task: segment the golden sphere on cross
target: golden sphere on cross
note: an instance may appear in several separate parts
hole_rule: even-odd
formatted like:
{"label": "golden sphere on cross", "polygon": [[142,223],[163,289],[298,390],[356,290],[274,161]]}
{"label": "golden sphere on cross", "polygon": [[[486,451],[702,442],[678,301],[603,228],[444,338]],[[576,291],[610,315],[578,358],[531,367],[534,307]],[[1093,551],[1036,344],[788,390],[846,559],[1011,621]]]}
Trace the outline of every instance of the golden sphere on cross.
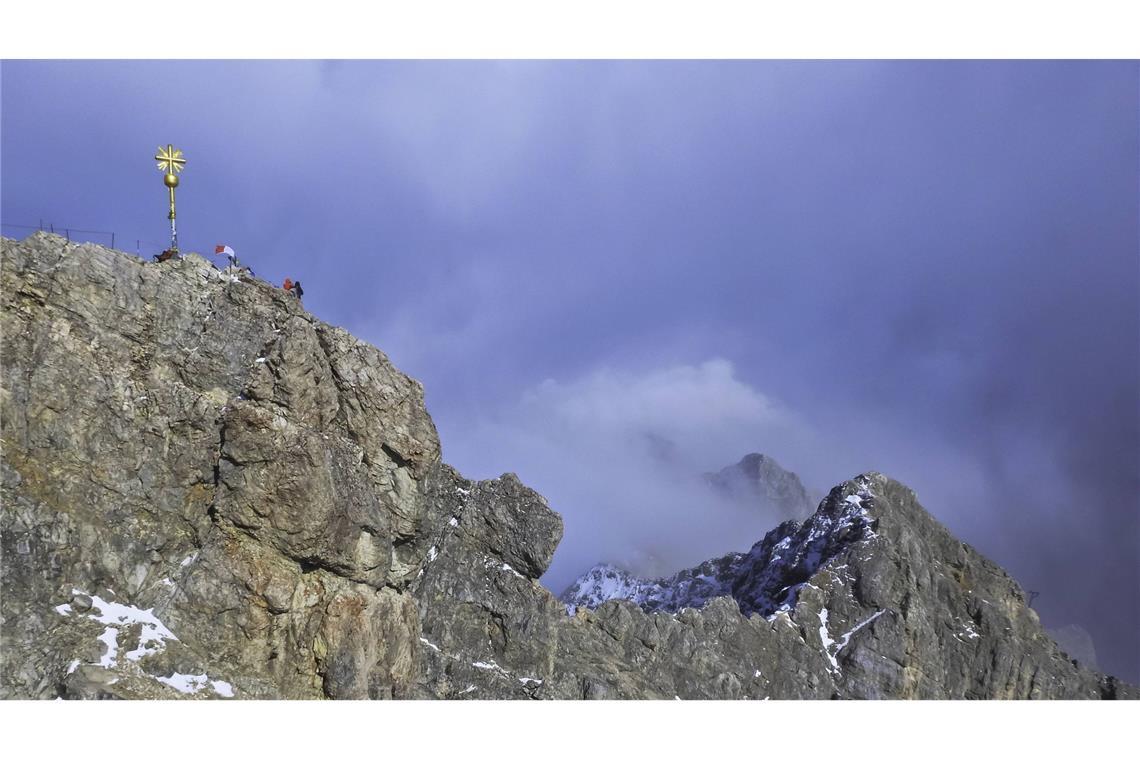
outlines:
{"label": "golden sphere on cross", "polygon": [[164,173],[164,185],[168,188],[169,200],[169,215],[171,234],[171,251],[178,251],[176,221],[175,190],[180,183],[177,174],[183,170],[186,162],[182,152],[169,143],[165,148],[159,147],[154,158],[157,163],[157,168]]}

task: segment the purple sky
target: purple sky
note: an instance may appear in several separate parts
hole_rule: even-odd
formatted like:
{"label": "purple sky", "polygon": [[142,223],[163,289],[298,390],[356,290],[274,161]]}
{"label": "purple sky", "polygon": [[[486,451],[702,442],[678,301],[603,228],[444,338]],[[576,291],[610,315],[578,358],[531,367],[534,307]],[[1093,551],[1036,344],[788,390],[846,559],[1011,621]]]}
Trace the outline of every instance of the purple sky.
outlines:
{"label": "purple sky", "polygon": [[[864,470],[877,469],[908,483],[938,518],[1041,595],[1035,603],[1048,627],[1077,623],[1091,631],[1103,669],[1140,682],[1140,221],[1140,77],[1136,62],[3,62],[2,68],[2,220],[9,238],[28,232],[8,225],[40,223],[117,232],[117,247],[165,239],[165,193],[151,157],[157,145],[173,142],[189,159],[179,193],[179,226],[184,251],[228,243],[266,279],[301,278],[309,310],[377,345],[424,385],[448,461],[475,478],[516,471],[566,517],[566,538],[545,581],[556,592],[593,561],[606,559],[663,571],[752,544],[771,519],[708,504],[687,478],[763,450],[821,490]],[[652,453],[662,438],[676,447],[667,465]]]}

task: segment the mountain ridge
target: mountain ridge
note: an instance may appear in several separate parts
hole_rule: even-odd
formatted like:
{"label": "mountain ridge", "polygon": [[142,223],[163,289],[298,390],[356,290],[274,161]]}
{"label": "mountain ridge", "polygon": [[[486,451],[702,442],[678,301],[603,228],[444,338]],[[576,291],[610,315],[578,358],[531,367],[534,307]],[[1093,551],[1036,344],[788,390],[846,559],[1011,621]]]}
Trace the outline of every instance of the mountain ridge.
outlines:
{"label": "mountain ridge", "polygon": [[[672,611],[685,607],[699,607],[716,596],[732,596],[732,580],[748,553],[730,552],[667,576],[650,578],[640,577],[629,570],[609,562],[598,563],[574,580],[558,597],[571,608],[581,606],[592,609],[611,599],[627,599],[650,611]],[[776,507],[783,522],[799,522],[811,516],[814,510],[809,501],[808,493],[797,475],[783,468],[770,456],[755,451],[714,473],[707,473],[702,477],[714,490],[745,505],[758,504],[763,507]]]}
{"label": "mountain ridge", "polygon": [[648,612],[630,601],[613,600],[572,613],[539,582],[562,536],[562,519],[513,474],[472,482],[444,463],[438,435],[423,403],[423,386],[394,368],[381,351],[309,315],[295,299],[267,283],[221,271],[199,256],[158,264],[99,246],[37,233],[21,241],[2,239],[0,334],[3,362],[0,540],[4,558],[0,692],[5,698],[363,699],[805,698],[1137,698],[1135,687],[1077,665],[1045,633],[1016,581],[936,523],[906,486],[872,472],[834,487],[810,518],[769,534],[741,557],[728,594],[709,597],[700,609]]}

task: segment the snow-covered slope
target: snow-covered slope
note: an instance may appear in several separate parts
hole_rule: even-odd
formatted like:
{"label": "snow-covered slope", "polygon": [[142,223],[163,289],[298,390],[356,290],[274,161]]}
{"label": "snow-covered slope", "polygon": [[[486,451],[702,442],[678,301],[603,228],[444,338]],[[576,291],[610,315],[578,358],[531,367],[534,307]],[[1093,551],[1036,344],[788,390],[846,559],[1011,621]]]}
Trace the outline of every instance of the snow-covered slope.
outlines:
{"label": "snow-covered slope", "polygon": [[743,554],[732,553],[720,558],[709,560],[693,568],[684,570],[668,578],[656,579],[641,579],[618,567],[608,564],[597,565],[577,580],[560,598],[571,608],[584,607],[592,609],[611,599],[627,599],[650,611],[673,611],[686,607],[698,608],[713,598],[731,595],[731,580],[735,576]]}
{"label": "snow-covered slope", "polygon": [[711,599],[722,596],[733,597],[745,614],[758,613],[768,617],[781,609],[793,609],[799,587],[824,565],[852,544],[871,541],[875,536],[872,520],[862,501],[871,498],[865,482],[860,492],[846,497],[832,508],[826,503],[803,524],[788,520],[769,533],[746,554],[730,553],[665,578],[643,579],[610,564],[598,564],[572,584],[560,597],[569,608],[585,607],[593,609],[611,599],[627,599],[649,611],[675,612],[684,608],[700,608]]}

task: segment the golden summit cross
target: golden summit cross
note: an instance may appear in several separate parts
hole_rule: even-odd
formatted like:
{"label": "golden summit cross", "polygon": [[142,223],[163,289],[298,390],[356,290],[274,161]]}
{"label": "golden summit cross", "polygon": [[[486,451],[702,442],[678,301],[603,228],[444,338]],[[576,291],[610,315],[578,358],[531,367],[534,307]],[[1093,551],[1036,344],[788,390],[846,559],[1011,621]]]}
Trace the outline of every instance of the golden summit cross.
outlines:
{"label": "golden summit cross", "polygon": [[175,189],[179,184],[178,173],[183,170],[186,161],[181,150],[175,149],[173,145],[168,144],[165,149],[160,146],[157,150],[155,157],[158,169],[164,172],[164,183],[169,191],[169,217],[171,229],[171,252],[178,252],[176,220]]}
{"label": "golden summit cross", "polygon": [[176,173],[182,171],[185,165],[186,161],[181,150],[175,149],[172,145],[168,145],[165,149],[160,147],[155,157],[158,169],[167,173]]}

